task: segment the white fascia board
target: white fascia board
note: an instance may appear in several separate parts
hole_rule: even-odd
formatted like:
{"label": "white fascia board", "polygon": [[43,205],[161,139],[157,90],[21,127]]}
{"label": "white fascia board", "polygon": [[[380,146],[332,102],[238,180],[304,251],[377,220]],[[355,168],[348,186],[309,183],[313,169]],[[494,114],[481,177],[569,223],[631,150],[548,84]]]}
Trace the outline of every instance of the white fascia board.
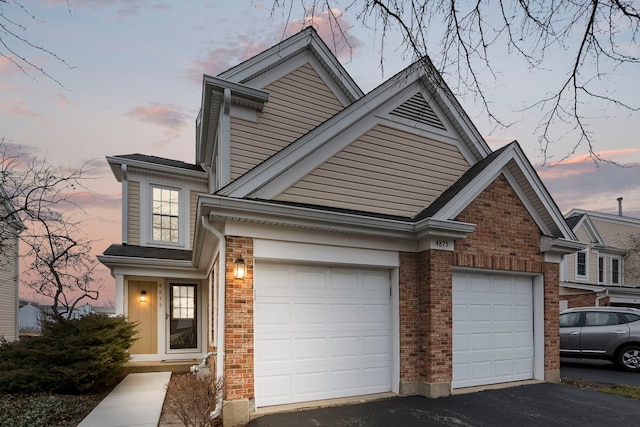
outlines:
{"label": "white fascia board", "polygon": [[557,209],[549,194],[544,188],[539,178],[528,162],[517,144],[512,144],[477,175],[474,180],[461,191],[439,211],[434,218],[443,219],[454,218],[489,185],[501,174],[504,174],[539,227],[546,234],[551,234],[549,228],[528,200],[517,182],[508,170],[507,165],[509,161],[514,160],[545,208],[553,218],[554,222],[563,233],[564,237],[572,240],[576,238],[569,228],[561,214]]}
{"label": "white fascia board", "polygon": [[451,199],[446,205],[441,208],[433,218],[443,220],[454,218],[489,185],[503,172],[506,164],[512,157],[512,148],[510,147],[501,153],[499,157],[486,167],[466,186]]}
{"label": "white fascia board", "polygon": [[562,233],[565,239],[573,240],[577,240],[573,232],[566,222],[563,216],[552,197],[542,182],[540,178],[522,150],[518,143],[513,144],[514,155],[514,159],[530,185],[531,185],[537,196],[542,203],[544,207],[551,216],[556,226]]}
{"label": "white fascia board", "polygon": [[435,237],[443,238],[460,239],[466,237],[467,234],[471,233],[475,230],[476,226],[475,224],[466,223],[448,220],[440,220],[431,218],[427,218],[416,223],[416,232],[418,238]]}
{"label": "white fascia board", "polygon": [[226,220],[254,222],[287,226],[313,230],[321,230],[389,238],[415,240],[422,236],[439,236],[446,235],[452,238],[462,238],[475,229],[475,225],[450,221],[423,220],[417,224],[410,220],[383,218],[359,215],[344,212],[324,211],[304,207],[278,204],[246,199],[237,199],[221,197],[214,195],[204,195],[199,198],[199,203],[202,207],[201,212]]}
{"label": "white fascia board", "polygon": [[541,252],[554,252],[563,255],[574,253],[582,250],[586,249],[588,245],[579,241],[561,238],[551,238],[547,236],[542,236],[540,242]]}
{"label": "white fascia board", "polygon": [[601,292],[607,289],[603,286],[586,284],[569,282],[563,282],[561,281],[559,285],[562,287],[574,289],[591,291],[596,292]]}
{"label": "white fascia board", "polygon": [[242,84],[229,81],[215,77],[204,75],[204,83],[205,89],[210,86],[212,90],[218,90],[221,94],[226,89],[230,90],[233,96],[237,96],[258,103],[264,103],[268,101],[269,96],[268,92]]}
{"label": "white fascia board", "polygon": [[585,214],[592,218],[596,218],[602,220],[632,226],[640,227],[640,219],[637,218],[621,216],[617,214],[612,214],[594,211],[573,208],[570,212],[564,216],[567,217],[578,214]]}
{"label": "white fascia board", "polygon": [[402,221],[391,219],[361,216],[343,212],[323,211],[304,207],[270,203],[255,200],[220,197],[213,195],[201,195],[198,202],[203,205],[203,213],[208,207],[210,215],[233,220],[263,222],[267,221],[271,223],[311,229],[330,229],[335,231],[404,238],[410,238],[413,234],[413,224],[408,221]]}
{"label": "white fascia board", "polygon": [[165,259],[130,257],[103,255],[97,256],[98,260],[109,268],[113,268],[117,266],[124,266],[144,268],[151,267],[164,270],[195,270],[192,262],[188,261]]}
{"label": "white fascia board", "polygon": [[323,42],[319,38],[315,31],[309,30],[304,30],[299,33],[289,38],[240,64],[218,75],[220,78],[236,82],[243,82],[262,72],[271,68],[283,59],[293,55],[306,48],[310,47],[318,58],[328,70],[327,71],[334,74],[336,78],[339,78],[341,83],[354,99],[358,99],[364,95],[362,91]]}
{"label": "white fascia board", "polygon": [[[124,164],[131,168],[135,168],[140,170],[149,171],[176,176],[184,178],[188,178],[205,181],[208,179],[208,173],[205,171],[197,171],[170,166],[130,159],[127,159],[119,157],[111,157],[107,156],[107,160],[115,172],[114,166],[118,164],[118,170],[120,170],[120,165]],[[120,182],[122,178],[121,170],[116,177]],[[136,172],[130,169],[129,168],[129,173]]]}
{"label": "white fascia board", "polygon": [[[430,89],[431,95],[439,105],[444,112],[449,111],[454,118],[461,129],[467,136],[472,144],[476,147],[483,158],[489,155],[492,151],[463,108],[440,74],[427,57],[425,64],[424,61],[418,61],[423,67],[427,68],[425,86]],[[434,81],[435,78],[440,81]]]}
{"label": "white fascia board", "polygon": [[596,228],[590,218],[588,214],[584,214],[574,229],[580,228],[578,227],[583,226],[592,240],[592,241],[602,245],[604,245],[604,241],[598,232]]}

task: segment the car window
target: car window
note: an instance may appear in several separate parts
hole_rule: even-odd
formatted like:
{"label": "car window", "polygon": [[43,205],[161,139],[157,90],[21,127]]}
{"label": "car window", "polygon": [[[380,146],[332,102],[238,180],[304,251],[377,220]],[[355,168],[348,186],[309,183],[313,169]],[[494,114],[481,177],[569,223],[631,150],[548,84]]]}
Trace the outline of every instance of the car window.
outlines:
{"label": "car window", "polygon": [[585,326],[599,326],[616,325],[622,323],[621,319],[620,319],[616,313],[598,312],[587,312],[585,318]]}
{"label": "car window", "polygon": [[579,326],[580,318],[580,314],[579,312],[575,312],[573,313],[569,313],[561,314],[560,317],[560,327],[577,327]]}
{"label": "car window", "polygon": [[628,323],[634,322],[640,320],[640,315],[633,314],[629,313],[622,313],[622,315],[624,319],[625,322]]}

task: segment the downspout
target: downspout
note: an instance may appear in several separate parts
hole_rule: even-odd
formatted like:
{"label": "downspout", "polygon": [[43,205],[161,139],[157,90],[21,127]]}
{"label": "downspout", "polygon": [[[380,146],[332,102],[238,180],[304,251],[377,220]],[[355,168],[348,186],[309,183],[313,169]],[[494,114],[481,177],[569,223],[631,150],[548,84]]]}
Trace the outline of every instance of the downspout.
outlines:
{"label": "downspout", "polygon": [[121,164],[122,182],[122,243],[126,245],[128,242],[128,170],[126,164]]}
{"label": "downspout", "polygon": [[608,289],[606,289],[603,294],[599,295],[601,296],[596,297],[595,305],[596,307],[600,307],[600,300],[601,300],[609,296],[608,293]]}
{"label": "downspout", "polygon": [[[225,326],[224,317],[225,316],[224,303],[226,275],[226,239],[224,235],[209,223],[208,219],[205,216],[201,217],[203,228],[212,233],[219,240],[219,270],[218,277],[219,283],[218,287],[217,310],[218,315],[216,332],[217,338],[214,343],[210,327],[209,337],[210,343],[217,344],[216,365],[216,384],[221,384],[224,374],[224,330]],[[222,407],[222,396],[217,396],[216,406],[214,410],[210,415],[211,419],[217,418],[221,413]],[[211,281],[210,282],[209,307],[209,315],[212,316],[212,305],[211,300],[212,296]]]}

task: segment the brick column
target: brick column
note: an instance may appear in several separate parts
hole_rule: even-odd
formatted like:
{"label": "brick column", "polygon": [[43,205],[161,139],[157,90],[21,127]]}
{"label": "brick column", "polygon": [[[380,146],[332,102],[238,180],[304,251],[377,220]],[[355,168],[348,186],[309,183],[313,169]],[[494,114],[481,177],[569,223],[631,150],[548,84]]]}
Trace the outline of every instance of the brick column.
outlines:
{"label": "brick column", "polygon": [[559,264],[546,262],[543,266],[544,280],[544,327],[545,349],[544,361],[545,381],[552,382],[560,382],[559,334]]}
{"label": "brick column", "polygon": [[421,340],[420,350],[422,362],[420,366],[421,372],[421,377],[427,386],[427,396],[434,397],[448,395],[450,391],[452,376],[452,342],[453,338],[452,323],[452,252],[429,250],[420,254],[421,263],[419,270],[419,277]]}
{"label": "brick column", "polygon": [[[231,401],[244,400],[248,410],[248,399],[254,398],[254,326],[253,322],[254,314],[253,287],[254,270],[253,251],[253,240],[249,238],[228,236],[226,240],[226,282],[225,305],[225,336],[224,397],[225,401]],[[239,257],[243,258],[246,264],[246,277],[242,279],[234,279],[234,262]]]}

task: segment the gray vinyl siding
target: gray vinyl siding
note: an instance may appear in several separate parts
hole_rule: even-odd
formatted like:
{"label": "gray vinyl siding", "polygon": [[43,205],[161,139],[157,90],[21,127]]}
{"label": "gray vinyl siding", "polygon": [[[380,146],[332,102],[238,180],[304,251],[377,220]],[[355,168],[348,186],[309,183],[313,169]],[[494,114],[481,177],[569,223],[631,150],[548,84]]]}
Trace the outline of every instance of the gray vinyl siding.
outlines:
{"label": "gray vinyl siding", "polygon": [[255,122],[235,117],[231,117],[231,180],[235,179],[291,143],[343,109],[344,107],[311,66],[307,64],[264,88],[269,94],[269,99]]}
{"label": "gray vinyl siding", "polygon": [[338,208],[352,209],[391,215],[414,216],[436,199],[440,194],[454,183],[470,167],[456,146],[432,140],[425,137],[379,124],[328,161],[281,194],[275,199],[290,202],[316,204]]}
{"label": "gray vinyl siding", "polygon": [[128,181],[128,203],[127,210],[128,208],[127,223],[127,233],[128,239],[127,243],[131,245],[140,245],[140,202],[140,182],[134,181]]}
{"label": "gray vinyl siding", "polygon": [[18,338],[17,334],[18,310],[17,304],[18,298],[18,256],[17,249],[18,241],[17,237],[11,237],[7,236],[3,242],[3,251],[0,261],[2,265],[0,269],[0,337],[4,337],[7,341],[14,341]]}

